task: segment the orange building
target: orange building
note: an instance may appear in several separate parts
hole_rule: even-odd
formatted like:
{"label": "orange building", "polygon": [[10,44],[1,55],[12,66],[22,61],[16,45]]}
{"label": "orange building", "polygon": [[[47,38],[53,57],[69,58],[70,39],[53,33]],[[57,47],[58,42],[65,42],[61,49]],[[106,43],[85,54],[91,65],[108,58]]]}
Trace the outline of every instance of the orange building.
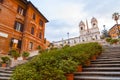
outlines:
{"label": "orange building", "polygon": [[116,23],[109,31],[109,36],[110,34],[111,38],[118,38],[118,35],[120,35],[119,32],[120,34],[120,24],[117,25]]}
{"label": "orange building", "polygon": [[44,44],[45,37],[44,39],[45,27],[45,23],[49,22],[48,21],[42,14],[30,1],[24,0],[0,0],[0,53],[8,54],[8,50],[9,51],[12,49],[16,49],[20,52],[25,51],[32,51],[36,50],[38,46],[41,46],[44,50],[45,46],[45,42]]}

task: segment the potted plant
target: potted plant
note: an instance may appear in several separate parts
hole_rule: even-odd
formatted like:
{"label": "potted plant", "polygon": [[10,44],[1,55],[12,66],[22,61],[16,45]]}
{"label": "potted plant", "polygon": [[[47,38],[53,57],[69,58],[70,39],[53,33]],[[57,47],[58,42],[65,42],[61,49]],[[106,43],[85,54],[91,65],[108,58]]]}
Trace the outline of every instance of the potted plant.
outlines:
{"label": "potted plant", "polygon": [[73,59],[69,59],[67,60],[61,60],[60,64],[59,65],[60,68],[64,73],[66,77],[66,80],[74,80],[74,76],[73,72],[75,72],[77,67],[77,63],[73,61],[71,60]]}
{"label": "potted plant", "polygon": [[120,40],[117,39],[113,39],[109,42],[112,44],[118,44],[116,43]]}
{"label": "potted plant", "polygon": [[15,59],[13,60],[17,60],[17,58],[21,55],[15,50],[11,50],[10,52],[11,56]]}
{"label": "potted plant", "polygon": [[2,63],[2,67],[6,67],[8,65],[6,64],[10,62],[10,58],[6,56],[3,57],[1,57],[2,62],[0,63]]}
{"label": "potted plant", "polygon": [[74,53],[72,56],[72,60],[76,62],[77,62],[78,66],[77,67],[77,72],[82,72],[82,67],[84,63],[85,59],[84,60],[83,52],[79,52],[81,53]]}
{"label": "potted plant", "polygon": [[110,43],[109,42],[113,39],[111,38],[106,38],[106,42]]}
{"label": "potted plant", "polygon": [[27,60],[25,59],[31,54],[29,52],[25,52],[25,50],[22,54],[23,60]]}

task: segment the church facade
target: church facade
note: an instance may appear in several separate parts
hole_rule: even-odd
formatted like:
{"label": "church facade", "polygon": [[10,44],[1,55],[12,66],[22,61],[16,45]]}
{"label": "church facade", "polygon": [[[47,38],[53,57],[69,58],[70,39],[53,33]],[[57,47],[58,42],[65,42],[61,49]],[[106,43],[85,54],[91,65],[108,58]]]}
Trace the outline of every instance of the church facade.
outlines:
{"label": "church facade", "polygon": [[91,28],[88,24],[88,23],[87,19],[85,23],[82,21],[80,21],[79,26],[79,33],[81,34],[77,37],[67,39],[55,42],[53,42],[54,47],[61,47],[68,44],[68,45],[72,46],[77,44],[91,42],[96,42],[100,41],[100,31],[99,30],[98,23],[97,19],[93,17],[91,20]]}
{"label": "church facade", "polygon": [[91,20],[91,29],[88,25],[88,23],[86,19],[86,24],[82,21],[80,22],[79,27],[80,32],[80,36],[81,40],[80,38],[81,42],[87,41],[85,42],[87,42],[95,40],[99,40],[100,38],[100,31],[99,33],[98,23],[97,19],[93,17]]}

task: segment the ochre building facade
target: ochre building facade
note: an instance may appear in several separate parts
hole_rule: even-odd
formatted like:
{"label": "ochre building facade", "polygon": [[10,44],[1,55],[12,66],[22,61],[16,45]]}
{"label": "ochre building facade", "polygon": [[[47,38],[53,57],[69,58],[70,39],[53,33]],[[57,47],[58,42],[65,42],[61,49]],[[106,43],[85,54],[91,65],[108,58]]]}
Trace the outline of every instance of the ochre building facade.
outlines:
{"label": "ochre building facade", "polygon": [[117,25],[116,23],[109,31],[109,36],[110,34],[111,38],[118,38],[118,35],[120,38],[120,24]]}
{"label": "ochre building facade", "polygon": [[12,49],[16,49],[20,52],[27,51],[32,51],[36,50],[38,46],[41,46],[44,50],[45,48],[45,40],[44,36],[45,32],[45,23],[49,22],[48,21],[42,14],[30,1],[24,0],[0,0],[0,55],[1,53],[5,54],[9,54],[7,53]]}

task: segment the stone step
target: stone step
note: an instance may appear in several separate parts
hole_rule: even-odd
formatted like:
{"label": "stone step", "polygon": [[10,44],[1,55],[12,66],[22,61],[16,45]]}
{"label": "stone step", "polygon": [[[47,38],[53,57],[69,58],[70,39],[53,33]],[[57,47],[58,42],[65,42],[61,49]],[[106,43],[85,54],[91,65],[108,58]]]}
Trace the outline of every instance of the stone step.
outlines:
{"label": "stone step", "polygon": [[120,58],[120,56],[111,57],[113,56],[110,57],[108,56],[109,57],[106,56],[104,57],[97,57],[97,59],[107,59],[116,58]]}
{"label": "stone step", "polygon": [[10,80],[10,77],[4,77],[0,76],[0,80]]}
{"label": "stone step", "polygon": [[101,54],[100,57],[105,56],[120,56],[120,53],[113,53],[115,54],[111,53],[107,53],[109,54]]}
{"label": "stone step", "polygon": [[0,73],[0,76],[5,77],[9,77],[13,74],[4,73]]}
{"label": "stone step", "polygon": [[120,50],[110,50],[108,51],[103,51],[103,55],[105,52],[106,54],[113,53],[119,53],[120,51]]}
{"label": "stone step", "polygon": [[120,80],[120,77],[114,77],[108,76],[110,77],[100,76],[76,76],[75,75],[74,80]]}
{"label": "stone step", "polygon": [[115,52],[103,53],[100,55],[120,55],[120,51],[118,52],[115,53]]}
{"label": "stone step", "polygon": [[114,64],[120,64],[120,61],[116,61],[118,60],[114,61],[110,60],[112,61],[95,61],[90,63],[93,64],[111,64],[109,63]]}
{"label": "stone step", "polygon": [[98,58],[107,57],[120,57],[120,53],[119,55],[104,55],[98,56]]}
{"label": "stone step", "polygon": [[120,64],[92,64],[88,67],[114,67],[112,66],[116,67],[120,67]]}
{"label": "stone step", "polygon": [[120,71],[120,67],[89,67],[87,68],[83,68],[83,71],[108,71],[113,72],[114,71],[119,72]]}
{"label": "stone step", "polygon": [[92,60],[91,62],[104,61],[112,61],[110,60],[115,61],[116,61],[120,60],[120,58],[111,58],[105,59],[97,58],[97,60]]}
{"label": "stone step", "polygon": [[0,73],[7,73],[11,74],[13,71],[14,70],[8,69],[0,69]]}
{"label": "stone step", "polygon": [[110,77],[108,76],[116,77],[120,77],[120,72],[90,72],[86,71],[88,72],[75,72],[74,75],[76,76],[80,75],[81,76],[103,76]]}
{"label": "stone step", "polygon": [[0,80],[10,80],[10,76],[12,75],[13,69],[8,68],[10,69],[4,68],[0,68]]}

